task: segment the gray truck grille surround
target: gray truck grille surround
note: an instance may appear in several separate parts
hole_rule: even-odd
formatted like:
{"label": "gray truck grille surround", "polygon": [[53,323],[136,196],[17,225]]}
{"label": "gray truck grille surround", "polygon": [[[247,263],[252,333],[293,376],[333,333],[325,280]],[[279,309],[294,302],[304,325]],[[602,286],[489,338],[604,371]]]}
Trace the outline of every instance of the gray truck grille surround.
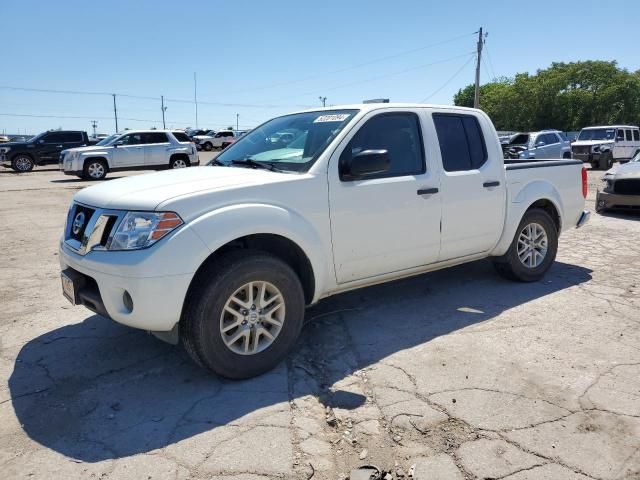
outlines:
{"label": "gray truck grille surround", "polygon": [[69,210],[64,235],[64,240],[65,244],[77,253],[83,255],[93,250],[103,250],[107,249],[118,226],[126,212],[114,210],[98,209],[78,203],[74,203]]}
{"label": "gray truck grille surround", "polygon": [[614,182],[614,193],[622,195],[640,195],[640,179],[619,179]]}

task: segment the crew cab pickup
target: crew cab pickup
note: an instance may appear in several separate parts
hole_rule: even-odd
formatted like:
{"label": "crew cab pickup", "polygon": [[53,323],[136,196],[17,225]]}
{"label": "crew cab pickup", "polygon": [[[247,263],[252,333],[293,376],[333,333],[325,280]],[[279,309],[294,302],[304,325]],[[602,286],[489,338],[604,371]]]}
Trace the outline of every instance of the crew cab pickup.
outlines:
{"label": "crew cab pickup", "polygon": [[135,169],[173,169],[199,165],[198,155],[195,146],[185,132],[181,131],[159,130],[129,130],[123,133],[115,134],[104,139],[93,146],[64,150],[60,156],[59,164],[62,171],[68,175],[75,175],[86,180],[101,180],[105,178],[108,172]]}
{"label": "crew cab pickup", "polygon": [[[165,340],[180,341],[196,362],[230,379],[252,377],[273,368],[293,348],[303,323],[305,306],[337,293],[489,257],[500,275],[523,282],[539,281],[555,260],[560,232],[585,223],[586,173],[580,160],[523,161],[505,165],[497,133],[487,115],[476,109],[415,104],[362,104],[301,112],[272,119],[239,139],[206,166],[125,178],[82,189],[73,199],[59,247],[64,295],[70,300],[125,325],[151,331]],[[293,133],[287,146],[268,140],[284,131]]]}
{"label": "crew cab pickup", "polygon": [[33,170],[34,166],[53,163],[58,163],[60,154],[65,149],[83,146],[92,145],[86,132],[82,131],[65,131],[57,130],[44,132],[23,142],[13,142],[3,143],[0,147],[0,162],[18,172],[28,172]]}

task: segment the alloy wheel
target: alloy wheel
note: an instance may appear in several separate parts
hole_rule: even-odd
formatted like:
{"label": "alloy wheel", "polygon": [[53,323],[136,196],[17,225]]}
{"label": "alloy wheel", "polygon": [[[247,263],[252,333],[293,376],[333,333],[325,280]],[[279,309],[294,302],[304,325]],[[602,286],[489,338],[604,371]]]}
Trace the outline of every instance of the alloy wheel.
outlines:
{"label": "alloy wheel", "polygon": [[545,230],[539,223],[530,223],[523,228],[518,236],[517,249],[518,258],[523,265],[528,268],[535,268],[541,265],[546,256],[548,247],[548,238]]}

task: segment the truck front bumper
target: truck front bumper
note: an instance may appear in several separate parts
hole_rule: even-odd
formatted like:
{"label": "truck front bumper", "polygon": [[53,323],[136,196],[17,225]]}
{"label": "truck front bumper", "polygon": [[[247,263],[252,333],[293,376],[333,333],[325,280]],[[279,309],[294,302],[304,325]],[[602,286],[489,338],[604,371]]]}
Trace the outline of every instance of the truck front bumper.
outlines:
{"label": "truck front bumper", "polygon": [[621,209],[636,210],[640,209],[640,195],[623,195],[598,191],[596,198],[596,211],[600,212],[609,209]]}
{"label": "truck front bumper", "polygon": [[83,305],[96,313],[128,326],[144,330],[165,332],[171,331],[180,320],[183,304],[190,284],[199,265],[209,253],[202,241],[190,229],[186,228],[146,249],[130,251],[92,251],[82,256],[61,240],[59,247],[59,258],[62,273],[73,280],[75,291],[75,304]]}

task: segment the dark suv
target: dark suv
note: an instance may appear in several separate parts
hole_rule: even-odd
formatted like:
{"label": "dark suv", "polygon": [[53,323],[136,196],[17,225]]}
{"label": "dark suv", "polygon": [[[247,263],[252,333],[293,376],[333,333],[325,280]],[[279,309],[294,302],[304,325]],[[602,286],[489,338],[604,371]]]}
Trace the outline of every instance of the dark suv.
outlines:
{"label": "dark suv", "polygon": [[25,142],[11,142],[0,144],[0,163],[13,169],[19,172],[27,172],[32,170],[34,166],[52,163],[58,163],[60,154],[62,150],[83,146],[90,145],[87,133],[83,131],[48,131],[35,136]]}

